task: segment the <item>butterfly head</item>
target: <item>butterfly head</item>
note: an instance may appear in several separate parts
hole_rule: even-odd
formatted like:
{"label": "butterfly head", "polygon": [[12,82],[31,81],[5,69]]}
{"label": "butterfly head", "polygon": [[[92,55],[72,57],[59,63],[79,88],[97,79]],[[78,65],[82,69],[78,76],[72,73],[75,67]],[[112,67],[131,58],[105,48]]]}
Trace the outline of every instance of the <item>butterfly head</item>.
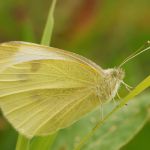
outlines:
{"label": "butterfly head", "polygon": [[121,68],[112,68],[114,69],[110,69],[104,70],[105,75],[104,80],[105,84],[104,82],[105,88],[104,86],[105,90],[105,94],[104,92],[105,97],[105,101],[109,101],[114,98],[119,88],[121,83],[123,82],[123,79],[125,75],[124,69],[123,71]]}
{"label": "butterfly head", "polygon": [[125,73],[123,69],[121,68],[113,68],[115,69],[110,70],[110,75],[112,79],[117,80],[123,80],[123,79],[125,75]]}

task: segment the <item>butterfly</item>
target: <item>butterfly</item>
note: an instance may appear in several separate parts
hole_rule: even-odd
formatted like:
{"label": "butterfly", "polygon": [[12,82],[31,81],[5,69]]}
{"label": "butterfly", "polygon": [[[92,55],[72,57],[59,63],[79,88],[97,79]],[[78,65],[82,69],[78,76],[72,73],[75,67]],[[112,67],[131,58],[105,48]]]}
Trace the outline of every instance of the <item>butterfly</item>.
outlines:
{"label": "butterfly", "polygon": [[51,47],[31,43],[15,41],[0,44],[0,107],[4,115],[14,128],[22,134],[29,138],[36,136],[40,136],[52,134],[58,130],[69,126],[91,111],[114,98],[121,84],[126,73],[119,67],[111,69],[103,69],[99,66],[90,60],[77,54],[70,52]]}

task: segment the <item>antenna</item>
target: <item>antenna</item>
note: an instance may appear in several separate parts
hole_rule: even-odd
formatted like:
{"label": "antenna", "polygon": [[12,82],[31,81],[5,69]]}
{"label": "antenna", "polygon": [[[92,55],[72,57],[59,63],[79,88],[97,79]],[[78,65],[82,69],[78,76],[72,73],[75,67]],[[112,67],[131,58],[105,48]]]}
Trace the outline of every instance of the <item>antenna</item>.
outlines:
{"label": "antenna", "polygon": [[147,48],[143,48],[145,47],[145,45],[141,47],[136,51],[126,58],[119,66],[120,69],[126,62],[127,62],[131,60],[135,57],[146,51],[150,49],[150,45],[149,47],[150,43],[150,41],[146,41],[148,42],[145,44],[149,46]]}

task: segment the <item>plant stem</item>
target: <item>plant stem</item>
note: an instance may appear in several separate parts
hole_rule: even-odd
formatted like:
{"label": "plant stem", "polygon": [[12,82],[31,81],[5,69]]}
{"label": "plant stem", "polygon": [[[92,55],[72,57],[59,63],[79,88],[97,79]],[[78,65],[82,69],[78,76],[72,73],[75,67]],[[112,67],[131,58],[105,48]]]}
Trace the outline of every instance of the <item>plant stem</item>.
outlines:
{"label": "plant stem", "polygon": [[16,150],[29,150],[30,139],[28,139],[22,135],[20,134],[19,134],[16,147]]}
{"label": "plant stem", "polygon": [[46,45],[49,46],[51,42],[51,40],[54,24],[54,11],[56,4],[57,0],[52,0],[52,2],[49,12],[48,17],[44,30],[41,42],[42,45]]}

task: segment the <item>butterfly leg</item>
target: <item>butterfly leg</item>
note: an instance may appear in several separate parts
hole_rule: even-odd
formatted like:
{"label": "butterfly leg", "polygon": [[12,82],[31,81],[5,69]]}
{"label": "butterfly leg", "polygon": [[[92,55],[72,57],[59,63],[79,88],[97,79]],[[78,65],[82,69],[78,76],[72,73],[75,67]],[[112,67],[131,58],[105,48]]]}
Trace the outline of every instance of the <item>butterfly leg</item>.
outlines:
{"label": "butterfly leg", "polygon": [[132,88],[134,88],[130,86],[123,81],[120,82],[126,87],[126,88],[130,93]]}

